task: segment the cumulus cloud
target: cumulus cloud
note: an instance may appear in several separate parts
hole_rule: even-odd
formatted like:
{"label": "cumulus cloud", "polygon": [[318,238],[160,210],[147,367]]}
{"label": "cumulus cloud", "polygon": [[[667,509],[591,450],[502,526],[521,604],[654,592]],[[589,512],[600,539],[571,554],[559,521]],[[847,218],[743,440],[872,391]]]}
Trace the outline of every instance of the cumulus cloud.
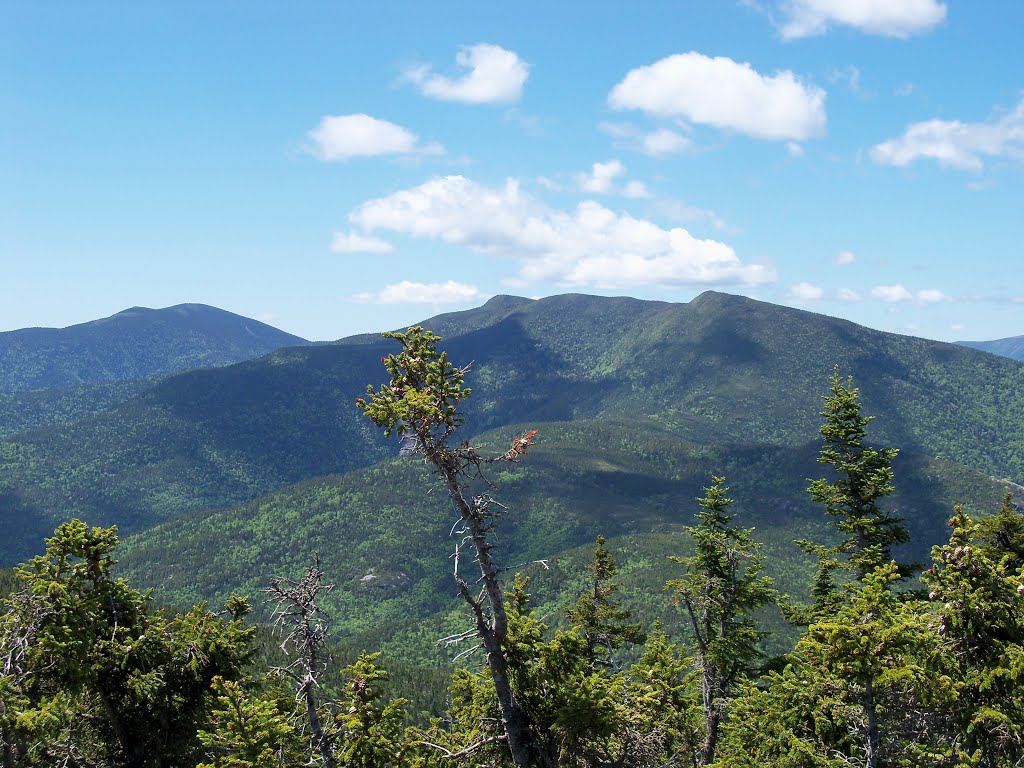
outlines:
{"label": "cumulus cloud", "polygon": [[747,63],[739,63],[727,57],[709,57],[697,52],[671,55],[650,65],[632,70],[608,95],[608,104],[615,109],[638,109],[655,116],[681,118],[691,122],[739,132],[761,139],[798,141],[822,135],[826,126],[825,93],[822,89],[803,83],[792,71],[784,70],[770,76],[759,74]]}
{"label": "cumulus cloud", "polygon": [[687,149],[692,145],[689,138],[669,129],[660,129],[653,132],[645,134],[640,138],[640,148],[643,153],[652,156],[659,156],[678,153]]}
{"label": "cumulus cloud", "polygon": [[645,199],[651,197],[651,193],[643,182],[635,180],[631,180],[625,184],[622,190],[622,196],[633,199]]}
{"label": "cumulus cloud", "polygon": [[329,115],[322,118],[319,125],[307,134],[312,143],[308,148],[311,154],[324,161],[341,161],[354,157],[417,153],[440,154],[445,150],[435,143],[420,147],[417,135],[391,122],[360,113],[345,115]]}
{"label": "cumulus cloud", "polygon": [[350,223],[361,232],[393,231],[415,238],[438,240],[479,253],[519,263],[519,279],[526,283],[544,281],[573,286],[589,286],[612,289],[648,285],[671,286],[708,284],[757,285],[776,279],[770,267],[742,262],[731,247],[721,242],[695,238],[684,228],[665,229],[651,222],[611,210],[594,201],[583,201],[571,211],[555,209],[524,192],[514,179],[499,187],[486,186],[461,176],[447,176],[364,203],[349,214]]}
{"label": "cumulus cloud", "polygon": [[808,282],[801,282],[790,287],[789,296],[790,300],[800,303],[808,303],[822,299],[824,295],[823,289]]}
{"label": "cumulus cloud", "polygon": [[619,187],[616,180],[625,174],[627,168],[618,160],[612,160],[607,162],[597,162],[593,164],[590,172],[575,174],[576,187],[581,191],[593,194],[601,194],[605,195],[618,194],[631,199],[648,198],[652,195],[643,182],[635,180],[628,181],[623,186]]}
{"label": "cumulus cloud", "polygon": [[916,292],[916,296],[917,300],[923,303],[936,303],[949,300],[951,299],[938,289],[924,289]]}
{"label": "cumulus cloud", "polygon": [[1024,157],[1024,98],[1011,111],[982,122],[968,123],[935,119],[910,125],[901,137],[889,140],[875,146],[870,152],[875,163],[904,167],[921,158],[933,159],[943,166],[962,170],[978,172],[982,170],[985,157]]}
{"label": "cumulus cloud", "polygon": [[615,179],[625,173],[625,167],[619,160],[613,160],[606,162],[594,162],[590,174],[578,174],[576,178],[580,189],[585,192],[601,194],[608,194],[613,191],[615,184]]}
{"label": "cumulus cloud", "polygon": [[405,79],[415,84],[423,95],[440,100],[468,103],[509,103],[519,101],[529,72],[528,65],[513,52],[491,44],[477,44],[460,48],[456,56],[456,65],[465,72],[455,78],[433,73],[427,65],[406,70]]}
{"label": "cumulus cloud", "polygon": [[680,153],[692,148],[692,142],[689,137],[669,128],[662,128],[646,133],[630,123],[618,123],[606,121],[599,123],[599,128],[607,134],[617,139],[616,145],[654,157]]}
{"label": "cumulus cloud", "polygon": [[330,250],[337,253],[372,253],[379,254],[393,251],[392,244],[380,238],[356,232],[335,232],[331,241]]}
{"label": "cumulus cloud", "polygon": [[824,34],[834,24],[844,25],[869,34],[900,38],[904,38],[931,30],[945,19],[948,6],[936,0],[788,0],[783,6],[786,19],[780,30],[784,39],[796,39]]}
{"label": "cumulus cloud", "polygon": [[481,300],[484,296],[476,287],[450,280],[443,283],[422,283],[403,281],[386,286],[381,291],[360,293],[350,297],[355,301],[362,303],[389,304],[465,304]]}
{"label": "cumulus cloud", "polygon": [[833,264],[841,266],[849,265],[855,263],[856,257],[854,253],[848,250],[843,250],[836,255],[833,259]]}
{"label": "cumulus cloud", "polygon": [[870,295],[885,302],[890,303],[916,302],[924,304],[937,303],[951,299],[938,289],[925,289],[912,292],[900,283],[893,285],[881,285],[871,288]]}
{"label": "cumulus cloud", "polygon": [[842,288],[837,291],[837,298],[842,301],[846,301],[850,302],[861,301],[862,299],[861,295],[857,292],[851,289],[846,288]]}

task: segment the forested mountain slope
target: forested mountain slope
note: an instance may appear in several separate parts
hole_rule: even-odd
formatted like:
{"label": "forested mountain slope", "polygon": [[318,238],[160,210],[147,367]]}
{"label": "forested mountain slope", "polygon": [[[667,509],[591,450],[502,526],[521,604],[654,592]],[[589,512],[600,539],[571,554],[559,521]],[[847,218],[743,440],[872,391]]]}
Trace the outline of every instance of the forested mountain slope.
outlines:
{"label": "forested mountain slope", "polygon": [[221,366],[259,356],[284,346],[307,344],[305,340],[255,320],[202,304],[183,304],[162,309],[131,308],[102,319],[62,328],[28,328],[0,333],[0,392],[57,388],[92,382],[133,380],[198,368]]}
{"label": "forested mountain slope", "polygon": [[[573,295],[536,300],[498,297],[479,308],[424,322],[446,336],[442,346],[456,364],[473,362],[468,382],[475,392],[466,402],[469,427],[474,434],[508,424],[595,419],[668,434],[702,446],[800,446],[815,441],[822,398],[835,363],[861,387],[865,412],[880,415],[873,438],[911,453],[946,459],[1018,481],[1024,476],[1024,365],[959,346],[878,332],[845,321],[710,291],[685,304]],[[352,401],[383,376],[379,358],[395,350],[395,343],[365,335],[330,345],[291,348],[234,366],[175,375],[120,406],[71,425],[38,430],[0,442],[0,502],[6,519],[17,520],[21,533],[5,541],[1,562],[12,562],[38,549],[39,536],[73,514],[97,524],[118,524],[126,534],[192,510],[236,504],[306,478],[364,467],[396,452],[359,413]]]}
{"label": "forested mountain slope", "polygon": [[[436,662],[444,656],[427,651],[441,633],[436,617],[455,609],[450,558],[454,544],[447,534],[455,519],[442,488],[419,456],[392,459],[351,473],[308,480],[236,508],[188,514],[135,535],[124,543],[122,563],[132,583],[155,589],[158,598],[184,606],[203,599],[221,603],[234,590],[257,596],[273,575],[299,575],[316,552],[336,589],[326,598],[336,638],[361,637],[369,650],[385,642],[395,650]],[[769,569],[789,591],[803,589],[810,563],[792,542],[795,538],[823,536],[824,513],[806,495],[807,477],[821,476],[817,443],[789,447],[775,446],[697,445],[649,427],[600,421],[539,424],[538,443],[519,467],[493,474],[498,499],[510,507],[497,533],[499,561],[511,564],[563,559],[566,550],[593,543],[595,536],[638,537],[629,547],[627,588],[637,581],[655,590],[647,602],[638,591],[632,599],[647,618],[665,602],[660,591],[670,569],[664,554],[680,553],[682,525],[692,524],[696,498],[715,474],[727,477],[744,526],[753,526],[770,551]],[[905,518],[914,538],[906,557],[925,562],[931,545],[943,539],[950,511],[956,502],[985,513],[998,507],[1000,485],[972,470],[905,453],[895,464],[897,493],[888,504]],[[547,600],[566,587],[538,566],[528,566]],[[472,442],[501,449],[521,427],[507,427]],[[420,638],[419,622],[434,616],[430,638]],[[267,618],[267,606],[257,601],[257,616]]]}
{"label": "forested mountain slope", "polygon": [[1024,335],[995,340],[987,341],[962,341],[956,343],[969,347],[981,350],[1020,361],[1024,361]]}

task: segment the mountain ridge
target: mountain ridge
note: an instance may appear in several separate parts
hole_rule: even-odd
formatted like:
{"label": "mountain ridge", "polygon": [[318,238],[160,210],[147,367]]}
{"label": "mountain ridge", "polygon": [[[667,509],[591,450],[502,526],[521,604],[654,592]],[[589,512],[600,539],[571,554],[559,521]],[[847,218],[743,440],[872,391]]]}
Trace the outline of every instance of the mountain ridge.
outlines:
{"label": "mountain ridge", "polygon": [[[866,412],[880,416],[874,438],[881,443],[975,467],[999,478],[1024,479],[1024,365],[964,347],[874,331],[847,321],[709,291],[686,305],[574,294],[535,300],[511,297],[420,323],[449,333],[441,345],[455,364],[471,364],[466,416],[474,434],[517,423],[595,420],[626,422],[702,444],[794,446],[815,439],[822,397],[836,363],[861,389]],[[386,377],[379,358],[396,350],[395,342],[365,334],[341,343],[282,349],[254,361],[173,375],[120,405],[73,424],[43,428],[0,442],[0,490],[9,516],[20,516],[26,533],[0,547],[3,563],[22,557],[58,520],[75,514],[95,524],[120,524],[126,534],[198,509],[235,505],[311,477],[363,468],[397,452],[354,407],[353,400]]]}
{"label": "mountain ridge", "polygon": [[977,349],[1019,361],[1024,361],[1024,335],[986,341],[958,341],[957,344]]}
{"label": "mountain ridge", "polygon": [[275,328],[262,322],[204,304],[189,303],[158,309],[132,307],[107,317],[59,328],[34,327],[0,332],[0,393],[59,388],[108,381],[124,381],[165,375],[194,368],[227,365],[264,354],[284,346],[309,344],[306,340]]}

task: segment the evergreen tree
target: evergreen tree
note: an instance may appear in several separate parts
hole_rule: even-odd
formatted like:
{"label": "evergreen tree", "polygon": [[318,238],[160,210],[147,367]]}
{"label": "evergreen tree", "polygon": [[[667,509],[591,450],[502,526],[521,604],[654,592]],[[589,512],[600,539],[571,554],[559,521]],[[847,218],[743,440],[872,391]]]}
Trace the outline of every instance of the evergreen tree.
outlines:
{"label": "evergreen tree", "polygon": [[980,519],[977,523],[978,544],[989,549],[992,556],[998,559],[1007,558],[1003,567],[1009,572],[1015,572],[1024,567],[1024,514],[1015,507],[1013,500],[1013,492],[1008,487],[1004,492],[1000,506],[994,515]]}
{"label": "evergreen tree", "polygon": [[772,673],[758,686],[750,685],[738,696],[723,739],[723,755],[717,766],[813,766],[818,768],[945,765],[951,763],[951,732],[942,727],[941,712],[950,705],[956,692],[950,678],[943,672],[943,645],[925,601],[910,599],[892,590],[900,575],[892,562],[843,587],[833,614],[810,626],[781,672]]}
{"label": "evergreen tree", "polygon": [[305,741],[293,721],[291,714],[294,702],[294,697],[278,687],[257,693],[247,690],[242,683],[216,677],[212,686],[218,701],[211,709],[209,718],[197,735],[208,751],[207,762],[200,763],[196,768],[297,768],[308,764]]}
{"label": "evergreen tree", "polygon": [[591,665],[619,666],[616,654],[624,643],[643,644],[646,639],[639,623],[630,623],[631,613],[621,608],[616,595],[619,586],[613,581],[617,568],[614,559],[605,546],[605,537],[598,536],[593,560],[588,564],[587,569],[591,583],[591,589],[579,597],[574,607],[567,610],[567,616],[570,622],[581,631],[587,642],[587,655]]}
{"label": "evergreen tree", "polygon": [[402,698],[384,701],[383,685],[388,682],[388,672],[377,665],[378,653],[360,655],[357,661],[342,671],[347,702],[343,702],[336,717],[340,730],[339,763],[346,768],[396,768],[403,765],[404,744],[402,730],[405,717],[404,707],[408,702]]}
{"label": "evergreen tree", "polygon": [[694,638],[694,658],[701,680],[702,702],[704,717],[704,741],[699,764],[707,765],[715,759],[719,731],[729,700],[739,683],[754,669],[762,654],[758,646],[764,634],[755,627],[751,614],[758,609],[775,602],[778,597],[770,578],[761,574],[762,562],[758,544],[753,540],[752,530],[735,527],[727,510],[731,502],[723,477],[714,477],[712,487],[706,488],[707,496],[699,499],[698,525],[686,528],[695,544],[694,556],[670,558],[685,568],[686,576],[667,582],[666,587],[675,591],[677,602],[685,607]]}
{"label": "evergreen tree", "polygon": [[1020,765],[1024,758],[1024,569],[1020,564],[1017,519],[1006,497],[998,514],[977,524],[959,507],[950,522],[951,536],[948,544],[933,548],[933,565],[922,577],[942,622],[940,630],[947,646],[946,665],[957,686],[958,696],[949,709],[945,730],[958,735],[954,742],[958,758],[965,764],[982,768],[1000,768]]}
{"label": "evergreen tree", "polygon": [[402,351],[382,359],[391,380],[375,391],[370,384],[365,398],[357,398],[356,404],[387,436],[395,432],[411,441],[413,450],[423,455],[439,475],[461,525],[455,531],[458,541],[471,544],[482,590],[474,586],[460,572],[461,543],[456,546],[454,577],[460,593],[472,613],[475,633],[484,648],[507,745],[516,768],[552,765],[551,758],[540,749],[529,713],[514,694],[507,656],[508,620],[500,578],[503,571],[495,559],[492,532],[495,520],[504,508],[487,489],[478,492],[472,487],[485,465],[497,462],[515,462],[528,451],[536,435],[535,429],[515,438],[507,452],[496,456],[484,456],[465,439],[461,444],[453,444],[454,435],[464,420],[458,406],[472,391],[463,384],[469,367],[459,368],[450,363],[446,353],[437,351],[438,336],[416,325],[403,333],[384,333],[385,337],[399,341]]}
{"label": "evergreen tree", "polygon": [[[843,382],[836,365],[822,415],[824,421],[820,429],[823,443],[817,462],[833,467],[834,479],[821,478],[811,482],[808,491],[814,501],[824,507],[840,537],[838,544],[828,545],[799,541],[799,545],[818,560],[817,573],[812,588],[813,606],[806,611],[793,611],[791,618],[804,625],[828,613],[835,605],[837,583],[834,574],[837,569],[848,570],[859,580],[891,560],[891,547],[909,541],[909,533],[901,518],[882,508],[879,502],[894,491],[891,463],[898,453],[898,448],[875,449],[865,444],[867,428],[875,417],[862,415],[858,389],[854,387],[852,377]],[[912,569],[901,565],[900,574],[906,576]]]}
{"label": "evergreen tree", "polygon": [[77,519],[61,525],[47,542],[47,552],[17,570],[22,587],[8,598],[0,636],[5,675],[0,680],[4,765],[32,766],[77,765],[177,767],[194,766],[203,749],[196,735],[215,699],[210,686],[215,677],[238,680],[250,656],[254,630],[242,621],[249,608],[243,599],[232,597],[223,616],[209,613],[203,604],[171,618],[152,606],[148,597],[112,575],[116,528],[91,528]]}

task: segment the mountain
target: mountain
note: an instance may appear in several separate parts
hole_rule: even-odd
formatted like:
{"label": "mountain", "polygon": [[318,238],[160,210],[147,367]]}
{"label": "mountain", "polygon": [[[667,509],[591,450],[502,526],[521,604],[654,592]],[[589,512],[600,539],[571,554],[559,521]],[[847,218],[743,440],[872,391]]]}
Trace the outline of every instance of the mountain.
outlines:
{"label": "mountain", "polygon": [[961,341],[956,343],[969,347],[981,350],[1020,361],[1024,361],[1024,336],[1017,336],[997,340],[987,341]]}
{"label": "mountain", "polygon": [[[860,386],[866,413],[879,415],[871,436],[881,443],[1019,481],[1024,477],[1024,365],[965,347],[875,331],[842,320],[710,291],[684,304],[572,295],[535,300],[499,297],[478,308],[424,322],[446,336],[442,346],[456,363],[472,362],[466,419],[472,435],[518,423],[583,422],[627,424],[646,434],[662,433],[701,446],[795,447],[816,441],[821,399],[836,364]],[[72,424],[39,429],[0,441],[0,509],[17,533],[0,542],[0,564],[14,562],[38,550],[38,541],[60,520],[75,514],[95,524],[117,524],[128,534],[192,511],[236,505],[308,478],[365,468],[397,452],[352,405],[355,398],[385,376],[379,359],[395,349],[395,342],[368,335],[329,345],[289,348],[235,366],[174,374],[125,403]]]}
{"label": "mountain", "polygon": [[[459,603],[453,596],[451,556],[455,541],[447,536],[455,518],[437,480],[419,457],[392,458],[366,469],[304,481],[238,507],[187,514],[130,537],[121,550],[121,563],[132,584],[153,588],[161,600],[184,606],[204,599],[218,605],[234,591],[252,596],[258,621],[268,619],[268,606],[258,597],[272,576],[298,577],[316,552],[336,589],[324,600],[334,635],[369,650],[384,649],[416,663],[437,663],[436,637],[457,632]],[[824,513],[809,501],[806,477],[821,475],[817,443],[795,446],[697,445],[650,426],[592,421],[535,424],[540,440],[518,467],[495,473],[496,497],[510,508],[496,532],[500,562],[516,564],[546,560],[548,566],[522,566],[534,580],[531,590],[541,602],[562,602],[579,586],[588,548],[599,533],[613,539],[623,569],[621,581],[631,607],[668,622],[662,588],[671,571],[664,555],[682,553],[681,525],[692,524],[697,498],[714,474],[727,477],[742,525],[756,527],[758,539],[765,541],[768,569],[790,595],[802,592],[810,579],[810,564],[793,543],[794,538],[823,538]],[[947,536],[946,522],[955,502],[985,513],[997,508],[1002,486],[978,472],[904,452],[894,464],[897,492],[891,501],[912,532],[914,544],[903,553],[910,559],[925,561],[931,546]],[[498,448],[525,425],[515,425],[474,438],[473,443]]]}
{"label": "mountain", "polygon": [[282,347],[309,343],[261,322],[202,304],[182,304],[164,309],[132,308],[102,319],[63,328],[30,328],[0,333],[0,393],[68,387],[85,383],[142,379],[193,369],[226,365],[259,356]]}

